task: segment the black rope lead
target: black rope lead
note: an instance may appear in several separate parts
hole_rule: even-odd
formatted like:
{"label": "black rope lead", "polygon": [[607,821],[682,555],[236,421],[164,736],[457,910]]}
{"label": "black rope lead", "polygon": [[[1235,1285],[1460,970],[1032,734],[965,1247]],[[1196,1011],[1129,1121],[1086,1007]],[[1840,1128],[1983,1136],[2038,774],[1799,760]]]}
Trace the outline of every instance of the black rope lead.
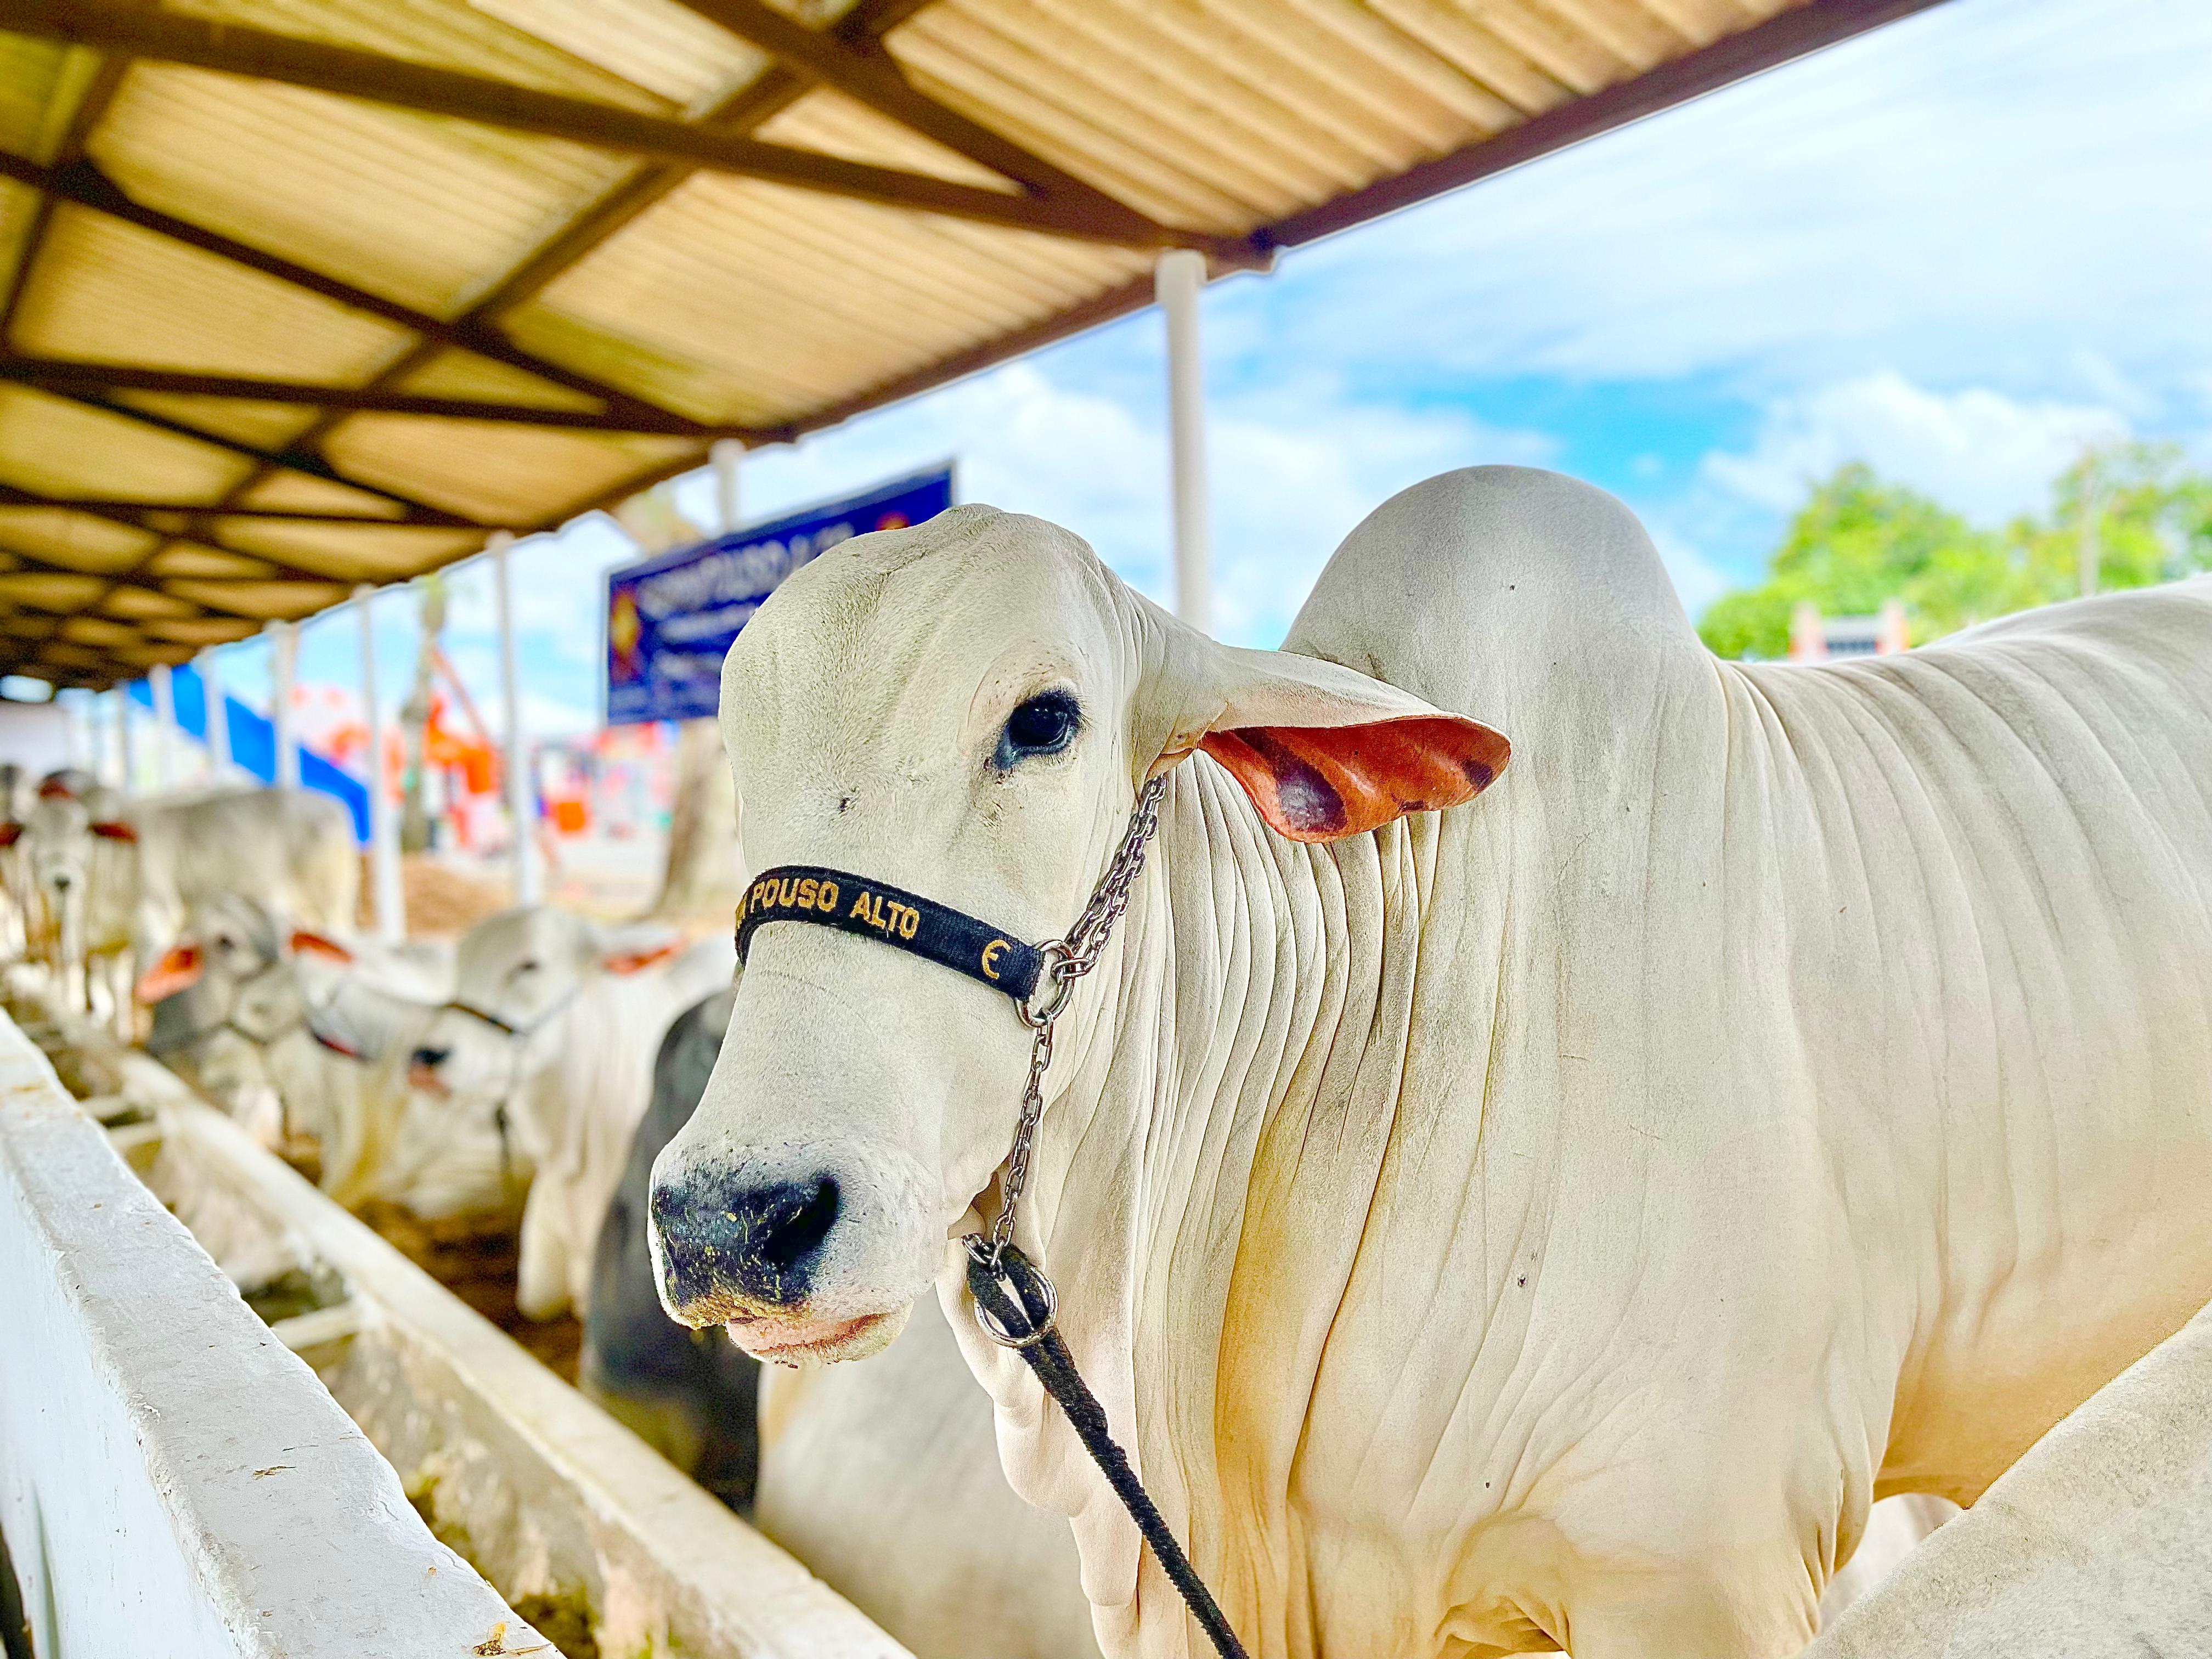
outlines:
{"label": "black rope lead", "polygon": [[1244,1649],[1113,1438],[1105,1413],[1081,1376],[1056,1327],[1056,1300],[1048,1279],[1011,1242],[994,1258],[989,1250],[971,1251],[967,1279],[984,1328],[993,1340],[1019,1352],[1068,1419],[1221,1659],[1246,1659]]}

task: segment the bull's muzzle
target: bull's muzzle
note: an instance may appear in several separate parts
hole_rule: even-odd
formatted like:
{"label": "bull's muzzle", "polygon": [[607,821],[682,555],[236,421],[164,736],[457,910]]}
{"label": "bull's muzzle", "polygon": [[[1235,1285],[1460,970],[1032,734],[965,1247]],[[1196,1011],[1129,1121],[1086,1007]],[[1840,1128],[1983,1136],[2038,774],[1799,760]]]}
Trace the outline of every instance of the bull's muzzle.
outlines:
{"label": "bull's muzzle", "polygon": [[670,1310],[688,1323],[704,1325],[774,1310],[794,1310],[805,1304],[842,1206],[839,1185],[834,1176],[823,1174],[744,1188],[704,1190],[706,1184],[682,1179],[653,1186],[650,1200],[663,1300]]}

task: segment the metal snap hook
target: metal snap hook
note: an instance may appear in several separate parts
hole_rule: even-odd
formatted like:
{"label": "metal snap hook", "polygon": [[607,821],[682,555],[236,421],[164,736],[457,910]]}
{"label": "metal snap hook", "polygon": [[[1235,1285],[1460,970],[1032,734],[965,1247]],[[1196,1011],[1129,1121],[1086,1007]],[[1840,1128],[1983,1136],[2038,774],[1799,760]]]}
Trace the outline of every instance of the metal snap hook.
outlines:
{"label": "metal snap hook", "polygon": [[[1029,1348],[1043,1340],[1056,1327],[1057,1292],[1046,1273],[1011,1243],[995,1251],[980,1234],[964,1240],[970,1259],[969,1279],[976,1323],[987,1336],[1000,1346],[1018,1350]],[[1006,1315],[1015,1314],[1025,1322],[1018,1329]],[[985,1294],[986,1287],[997,1293],[995,1297]],[[994,1301],[1003,1304],[1003,1309],[993,1307]]]}

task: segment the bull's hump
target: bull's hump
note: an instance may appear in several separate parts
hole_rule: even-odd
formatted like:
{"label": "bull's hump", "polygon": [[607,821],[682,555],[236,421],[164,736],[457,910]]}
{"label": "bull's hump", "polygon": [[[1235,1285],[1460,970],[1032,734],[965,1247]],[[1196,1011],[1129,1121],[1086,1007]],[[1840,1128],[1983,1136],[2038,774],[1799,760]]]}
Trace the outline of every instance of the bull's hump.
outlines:
{"label": "bull's hump", "polygon": [[1629,507],[1605,492],[1561,474],[1523,467],[1481,466],[1443,474],[1403,491],[1378,507],[1346,538],[1324,570],[1286,638],[1285,648],[1346,665],[1440,704],[1482,717],[1484,709],[1469,706],[1500,686],[1549,678],[1563,662],[1603,663],[1608,678],[1635,672],[1621,659],[1668,657],[1702,667],[1705,655],[1651,540]]}

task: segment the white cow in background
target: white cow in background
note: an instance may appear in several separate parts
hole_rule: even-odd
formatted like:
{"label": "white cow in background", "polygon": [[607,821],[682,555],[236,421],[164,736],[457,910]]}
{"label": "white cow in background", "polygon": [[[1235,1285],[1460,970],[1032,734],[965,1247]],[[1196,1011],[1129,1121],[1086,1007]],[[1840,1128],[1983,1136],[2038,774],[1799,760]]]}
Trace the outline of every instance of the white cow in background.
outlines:
{"label": "white cow in background", "polygon": [[231,895],[249,895],[300,926],[341,936],[355,925],[361,870],[349,812],[329,796],[299,790],[254,789],[125,804],[104,788],[72,792],[56,783],[46,788],[27,820],[5,832],[21,849],[32,896],[48,910],[48,925],[58,939],[59,969],[71,1006],[87,1006],[87,974],[107,982],[111,1010],[120,1030],[131,1025],[130,989],[135,968],[152,962],[177,938],[192,908]]}
{"label": "white cow in background", "polygon": [[140,948],[149,962],[176,938],[192,907],[229,895],[250,896],[295,927],[332,938],[346,938],[357,925],[361,865],[350,812],[331,795],[301,789],[253,788],[131,803],[124,814],[135,830],[137,851]]}
{"label": "white cow in background", "polygon": [[[1486,467],[1434,479],[1386,503],[1339,550],[1279,653],[1220,647],[1133,594],[1067,532],[978,506],[842,544],[792,576],[750,622],[726,659],[721,715],[755,866],[823,864],[929,896],[1036,941],[1066,930],[1106,866],[1143,781],[1165,775],[1158,837],[1118,934],[1062,1023],[1018,1237],[1058,1281],[1060,1331],[1140,1474],[1255,1656],[1571,1651],[1579,1659],[1769,1659],[1811,1638],[1820,1593],[1888,1491],[1973,1499],[2052,1424],[2212,1298],[2212,581],[2057,606],[1905,655],[1814,665],[1718,663],[1692,631],[1646,535],[1618,501],[1552,474]],[[954,1236],[993,1216],[1031,1044],[1003,995],[868,939],[782,922],[760,931],[702,1108],[660,1156],[651,1202],[671,1308],[769,1357],[828,1361],[880,1349],[939,1276],[970,1362],[998,1403],[1000,1449],[1016,1490],[1072,1517],[1103,1644],[1113,1656],[1191,1654],[1197,1632],[1102,1478],[1020,1360],[973,1332]]]}
{"label": "white cow in background", "polygon": [[[653,1057],[667,1027],[688,1007],[731,977],[735,951],[725,935],[685,950],[680,936],[659,927],[609,928],[547,905],[507,911],[478,924],[459,944],[453,999],[423,1032],[410,1059],[409,1081],[463,1125],[492,1121],[533,1171],[522,1218],[517,1303],[525,1316],[543,1320],[587,1303],[594,1242],[621,1176],[632,1137],[650,1099]],[[405,1156],[403,1170],[431,1171],[439,1159]],[[404,1177],[384,1188],[398,1196],[406,1192]]]}
{"label": "white cow in background", "polygon": [[1806,1659],[2120,1659],[2212,1654],[2212,1310],[2202,1313],[2058,1424],[1962,1516],[1917,1551],[1891,1579],[1814,1643]]}
{"label": "white cow in background", "polygon": [[112,792],[96,786],[79,793],[49,780],[23,820],[0,826],[0,839],[11,853],[27,938],[56,975],[65,1007],[90,1013],[100,1009],[127,1039],[133,1024],[131,993],[138,890],[136,834]]}
{"label": "white cow in background", "polygon": [[388,1059],[408,1052],[434,1010],[452,994],[453,951],[436,941],[390,947],[290,929],[254,901],[232,897],[201,906],[188,918],[182,937],[139,983],[139,998],[155,1009],[149,1048],[179,1066],[270,1145],[280,1145],[287,1131],[313,1136],[320,1152],[320,1185],[340,1202],[352,1204],[377,1189],[401,1110],[404,1088]]}

